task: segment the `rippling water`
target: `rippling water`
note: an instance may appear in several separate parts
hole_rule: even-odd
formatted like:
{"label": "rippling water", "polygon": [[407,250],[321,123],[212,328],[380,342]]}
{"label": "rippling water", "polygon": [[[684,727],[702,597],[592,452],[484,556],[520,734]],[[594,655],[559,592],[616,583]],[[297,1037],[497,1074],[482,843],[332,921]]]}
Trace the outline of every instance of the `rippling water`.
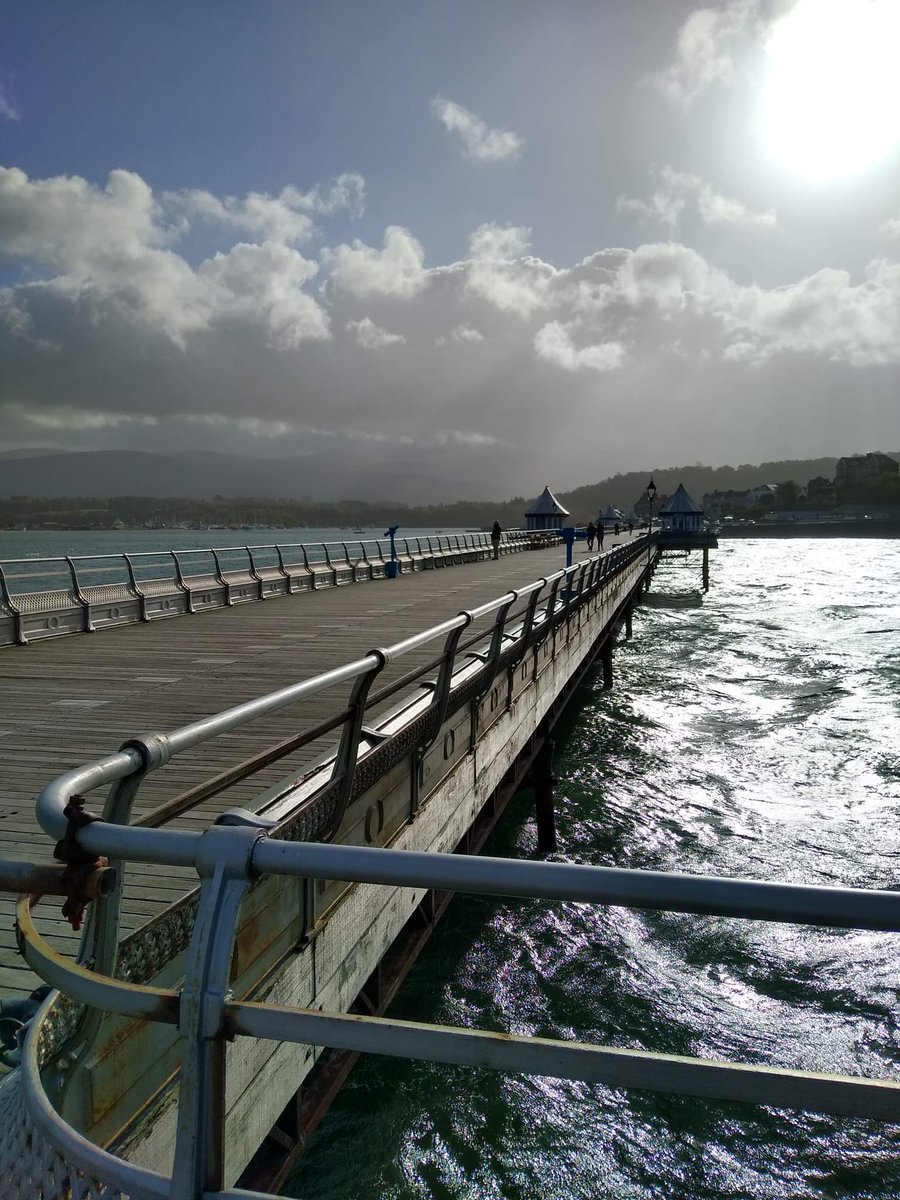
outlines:
{"label": "rippling water", "polygon": [[[900,542],[836,541],[725,542],[713,556],[712,589],[701,608],[644,608],[634,622],[634,639],[616,652],[616,690],[604,694],[594,679],[557,737],[559,860],[799,882],[890,888],[900,885]],[[409,1018],[726,1059],[900,1079],[897,990],[900,936],[563,904],[457,899],[391,1012]],[[648,1198],[887,1198],[900,1196],[898,1126],[609,1089],[554,1080],[370,1058],[358,1065],[285,1191],[308,1200]],[[517,801],[487,852],[531,857],[537,844],[527,795]],[[698,587],[697,562],[663,567],[656,576],[656,593]]]}

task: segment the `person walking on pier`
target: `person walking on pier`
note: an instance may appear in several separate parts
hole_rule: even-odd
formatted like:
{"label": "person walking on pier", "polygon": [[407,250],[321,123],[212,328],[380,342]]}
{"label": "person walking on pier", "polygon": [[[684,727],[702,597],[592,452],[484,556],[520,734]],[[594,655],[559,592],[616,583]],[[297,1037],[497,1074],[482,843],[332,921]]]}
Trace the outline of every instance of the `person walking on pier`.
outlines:
{"label": "person walking on pier", "polygon": [[493,552],[493,557],[494,561],[499,560],[499,550],[502,531],[499,521],[495,521],[491,530],[491,540]]}
{"label": "person walking on pier", "polygon": [[598,522],[596,529],[597,543],[598,550],[602,551],[604,542],[605,531],[602,517]]}
{"label": "person walking on pier", "polygon": [[592,521],[588,523],[586,530],[586,542],[588,551],[592,551],[594,547],[594,542],[596,534],[596,527]]}

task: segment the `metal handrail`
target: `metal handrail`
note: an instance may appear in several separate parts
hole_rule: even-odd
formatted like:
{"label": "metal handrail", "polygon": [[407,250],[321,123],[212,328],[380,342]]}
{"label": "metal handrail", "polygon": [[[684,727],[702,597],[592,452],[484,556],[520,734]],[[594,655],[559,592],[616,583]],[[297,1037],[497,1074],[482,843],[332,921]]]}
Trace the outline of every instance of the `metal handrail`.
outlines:
{"label": "metal handrail", "polygon": [[201,834],[186,834],[201,881],[201,901],[183,990],[142,987],[92,972],[57,955],[39,933],[30,912],[35,898],[21,898],[17,911],[21,948],[28,964],[75,999],[108,1013],[179,1024],[183,1048],[176,1154],[172,1181],[108,1153],[77,1134],[54,1110],[43,1090],[38,1067],[38,1035],[49,1001],[32,1024],[25,1046],[24,1068],[29,1104],[48,1142],[80,1168],[137,1196],[177,1198],[242,1195],[217,1189],[222,1163],[209,1141],[221,1146],[224,1116],[221,1106],[208,1104],[209,1089],[221,1085],[213,1067],[224,1039],[246,1036],[431,1061],[469,1065],[671,1093],[890,1120],[900,1111],[900,1084],[893,1081],[727,1062],[614,1047],[230,999],[227,990],[227,971],[240,902],[252,879],[270,874],[693,913],[900,932],[899,893],[554,863],[273,840],[257,829],[215,827]]}
{"label": "metal handrail", "polygon": [[[159,767],[176,754],[289,705],[325,691],[341,683],[351,681],[442,636],[500,608],[508,600],[505,595],[388,647],[297,684],[291,685],[179,728],[167,734],[154,735],[150,744],[127,744],[120,752],[67,772],[48,784],[37,797],[36,816],[44,831],[57,840],[64,837],[68,822],[64,810],[72,795],[83,793],[136,772]],[[575,564],[522,589],[517,594],[524,597],[554,582],[572,578],[583,568]],[[93,843],[95,835],[89,828],[79,835],[83,845],[99,853],[128,858],[120,846],[116,849],[98,849]],[[610,556],[629,562],[641,550],[641,540],[610,551]]]}
{"label": "metal handrail", "polygon": [[[568,864],[281,840],[253,827],[213,827],[201,833],[119,826],[99,820],[77,833],[82,847],[117,858],[196,868],[201,880],[200,898],[183,989],[137,986],[73,963],[55,952],[38,931],[31,912],[35,898],[23,898],[18,905],[19,944],[26,961],[53,984],[93,1009],[179,1025],[182,1067],[175,1157],[172,1180],[115,1157],[86,1141],[61,1119],[44,1093],[38,1069],[38,1037],[49,1003],[32,1023],[25,1049],[24,1075],[29,1107],[47,1140],[79,1167],[137,1197],[233,1199],[248,1193],[221,1190],[224,1107],[213,1102],[226,1039],[243,1036],[548,1075],[624,1087],[895,1120],[900,1109],[900,1084],[892,1081],[723,1062],[589,1044],[290,1007],[230,998],[227,988],[238,910],[249,885],[263,875],[534,898],[770,921],[900,932],[900,893]],[[523,647],[608,584],[613,566],[641,559],[647,544],[642,538],[596,560],[559,572],[324,675],[160,737],[148,738],[58,779],[42,793],[43,815],[56,837],[57,805],[77,776],[80,792],[166,762],[171,754],[341,680],[354,682],[354,695],[344,714],[358,723],[365,690],[388,656],[401,657],[443,636],[460,653],[459,635],[477,618],[497,613],[484,670],[495,669],[510,606],[524,600],[516,647]],[[444,699],[451,685],[452,656],[447,650],[433,663],[442,665]],[[550,604],[537,610],[546,588]]]}

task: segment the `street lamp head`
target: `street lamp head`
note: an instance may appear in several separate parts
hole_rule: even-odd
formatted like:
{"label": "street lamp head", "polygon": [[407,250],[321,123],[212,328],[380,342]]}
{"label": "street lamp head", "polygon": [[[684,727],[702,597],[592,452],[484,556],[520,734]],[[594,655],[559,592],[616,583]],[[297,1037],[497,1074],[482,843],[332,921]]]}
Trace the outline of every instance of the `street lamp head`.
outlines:
{"label": "street lamp head", "polygon": [[655,498],[657,489],[652,477],[651,477],[646,490],[647,497],[651,504]]}

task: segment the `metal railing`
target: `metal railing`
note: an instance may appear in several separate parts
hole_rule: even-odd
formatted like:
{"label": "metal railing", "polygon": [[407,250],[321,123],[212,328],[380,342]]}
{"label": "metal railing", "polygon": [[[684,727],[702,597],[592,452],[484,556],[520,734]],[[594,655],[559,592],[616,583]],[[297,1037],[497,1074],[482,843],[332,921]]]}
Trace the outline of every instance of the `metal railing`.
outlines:
{"label": "metal railing", "polygon": [[[0,564],[0,644],[23,644],[41,638],[150,620],[311,590],[386,577],[391,557],[391,543],[386,538],[327,542],[299,543],[2,560]],[[398,573],[442,567],[489,557],[493,550],[488,533],[397,537],[394,546]],[[499,552],[512,553],[538,546],[547,531],[514,531],[504,533]]]}
{"label": "metal railing", "polygon": [[165,858],[146,858],[148,835],[141,835],[143,860],[195,865],[201,880],[201,897],[183,989],[137,987],[67,963],[52,951],[35,928],[29,898],[19,902],[18,921],[25,957],[42,976],[84,1004],[124,1016],[179,1026],[182,1066],[175,1159],[171,1181],[90,1145],[56,1115],[42,1086],[39,1068],[41,1016],[33,1023],[26,1048],[23,1086],[29,1111],[56,1153],[72,1166],[128,1196],[246,1200],[250,1193],[223,1187],[221,1149],[225,1135],[222,1099],[225,1039],[249,1037],[541,1075],[626,1088],[895,1121],[900,1113],[900,1085],[895,1082],[701,1059],[582,1043],[236,1000],[228,992],[228,972],[239,905],[254,879],[279,875],[629,907],[709,915],[900,932],[900,895],[892,892],[782,884],[658,872],[277,841],[258,829],[215,827],[202,834],[179,834]]}
{"label": "metal railing", "polygon": [[[181,1068],[173,1175],[171,1180],[92,1145],[59,1117],[43,1087],[40,1068],[47,1054],[54,1000],[48,1000],[29,1029],[19,1087],[23,1109],[69,1172],[67,1179],[103,1180],[108,1194],[186,1200],[249,1197],[224,1185],[226,1044],[243,1037],[538,1074],[627,1088],[895,1121],[900,1117],[900,1084],[893,1081],[727,1062],[368,1016],[234,998],[228,990],[239,909],[250,888],[278,877],[543,899],[831,927],[900,932],[900,892],[789,884],[533,861],[509,860],[286,839],[284,805],[296,817],[296,797],[283,797],[272,830],[257,825],[215,826],[201,833],[123,825],[141,778],[179,753],[284,706],[344,683],[352,684],[350,701],[341,712],[342,742],[323,767],[315,794],[332,796],[324,837],[353,788],[354,773],[389,740],[409,728],[413,710],[440,723],[459,691],[484,696],[503,662],[568,635],[572,620],[627,569],[642,571],[648,543],[644,538],[531,585],[318,677],[172,732],[125,745],[121,752],[65,774],[44,789],[37,805],[40,824],[52,838],[61,838],[68,824],[65,808],[72,796],[112,783],[105,816],[77,832],[78,846],[98,856],[196,869],[201,887],[181,989],[115,979],[102,914],[115,897],[103,899],[91,935],[92,968],[58,956],[38,932],[32,914],[34,896],[18,902],[18,925],[22,953],[40,976],[88,1009],[178,1028]],[[426,696],[383,719],[377,730],[363,728],[364,713],[379,697],[370,689],[386,662],[420,650],[434,640],[442,642],[442,652],[426,666],[439,671]],[[493,624],[481,650],[464,651],[463,634],[488,615]],[[427,668],[421,666],[390,687],[399,689]]]}

